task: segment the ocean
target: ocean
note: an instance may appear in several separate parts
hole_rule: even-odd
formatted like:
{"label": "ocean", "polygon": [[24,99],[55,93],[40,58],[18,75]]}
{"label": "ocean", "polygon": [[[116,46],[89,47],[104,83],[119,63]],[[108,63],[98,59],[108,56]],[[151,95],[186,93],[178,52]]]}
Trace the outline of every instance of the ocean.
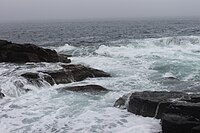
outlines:
{"label": "ocean", "polygon": [[[0,63],[0,87],[6,97],[0,100],[0,133],[114,133],[157,133],[161,131],[160,120],[146,117],[138,116],[130,113],[125,110],[113,107],[116,100],[123,95],[131,92],[142,91],[184,91],[190,93],[200,93],[200,20],[196,19],[177,19],[169,20],[134,20],[84,21],[52,22],[12,23],[0,23],[0,38],[17,43],[33,43],[45,48],[55,49],[57,52],[71,55],[72,64],[81,64],[105,71],[111,74],[112,78],[89,78],[83,81],[51,86],[44,81],[41,87],[27,83],[26,79],[22,78],[20,75],[26,72],[34,72],[42,70],[56,70],[61,68],[59,63],[28,63],[24,64],[4,63]],[[112,91],[105,94],[98,94],[58,91],[59,88],[69,86],[86,85],[88,84],[98,84]],[[175,77],[178,81],[167,81],[165,77]],[[33,91],[25,93],[24,89],[29,89]]]}

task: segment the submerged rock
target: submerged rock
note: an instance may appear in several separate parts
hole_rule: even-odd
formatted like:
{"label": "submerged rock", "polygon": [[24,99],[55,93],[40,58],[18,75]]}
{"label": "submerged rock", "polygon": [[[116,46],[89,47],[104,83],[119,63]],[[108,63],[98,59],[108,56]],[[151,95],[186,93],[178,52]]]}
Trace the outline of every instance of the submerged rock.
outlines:
{"label": "submerged rock", "polygon": [[5,98],[5,96],[1,91],[0,89],[0,98],[1,100],[4,96]]}
{"label": "submerged rock", "polygon": [[39,72],[44,74],[44,77],[42,78],[40,78],[38,73],[27,73],[20,75],[22,76],[28,80],[29,82],[45,80],[47,82],[52,85],[57,84],[64,84],[79,81],[81,81],[87,78],[104,77],[111,77],[111,75],[103,71],[95,69],[81,65],[74,65],[70,64],[72,65],[62,65],[63,69],[51,71],[39,71]]}
{"label": "submerged rock", "polygon": [[40,78],[39,73],[35,73],[29,72],[27,73],[21,75],[21,76],[27,79],[28,83],[32,84],[38,87],[41,87],[42,85],[42,79]]}
{"label": "submerged rock", "polygon": [[[138,92],[132,93],[130,97],[124,102],[123,100],[122,104],[127,103],[127,110],[132,113],[143,116],[148,117],[153,117],[161,119],[161,121],[163,133],[190,133],[194,132],[195,133],[199,131],[200,121],[200,95],[190,95],[185,93],[179,92],[168,92],[164,91],[156,92],[149,91],[145,91],[143,92]],[[119,98],[116,102],[121,100],[123,98]]]}
{"label": "submerged rock", "polygon": [[162,84],[166,85],[170,85],[171,83],[171,85],[178,84],[182,83],[184,81],[181,81],[177,78],[172,76],[170,77],[163,77],[159,82]]}
{"label": "submerged rock", "polygon": [[62,88],[62,90],[65,90],[79,92],[106,92],[110,91],[105,88],[101,86],[97,85],[86,85],[84,86],[77,86]]}
{"label": "submerged rock", "polygon": [[54,50],[47,49],[39,47],[33,44],[18,44],[6,41],[7,40],[0,40],[0,62],[20,63],[33,62],[58,62],[69,63],[71,62],[66,55],[60,55]]}

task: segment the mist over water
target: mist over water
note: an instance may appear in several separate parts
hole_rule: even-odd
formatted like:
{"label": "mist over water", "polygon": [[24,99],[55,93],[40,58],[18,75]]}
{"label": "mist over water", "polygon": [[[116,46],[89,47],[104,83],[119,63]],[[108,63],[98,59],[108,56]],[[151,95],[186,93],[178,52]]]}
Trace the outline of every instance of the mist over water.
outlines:
{"label": "mist over water", "polygon": [[[19,76],[25,72],[32,72],[40,70],[55,70],[60,69],[60,63],[27,63],[23,65],[3,63],[0,64],[0,87],[6,96],[4,99],[0,100],[0,125],[1,127],[0,132],[5,133],[30,132],[36,133],[41,132],[54,132],[60,133],[68,132],[72,133],[79,132],[95,132],[99,133],[104,132],[109,133],[113,132],[126,133],[130,133],[135,130],[138,133],[157,133],[162,129],[159,124],[160,120],[149,118],[140,117],[123,110],[113,107],[115,100],[127,93],[131,92],[148,90],[187,91],[185,92],[195,93],[199,92],[200,56],[200,21],[196,20],[169,20],[167,21],[118,21],[96,22],[73,22],[52,23],[10,24],[0,25],[0,38],[22,43],[29,42],[37,44],[44,47],[54,49],[58,52],[72,55],[72,64],[82,64],[105,71],[111,74],[112,78],[97,78],[93,79],[89,78],[84,81],[51,86],[47,82],[41,81],[42,87],[30,84],[23,78]],[[85,85],[87,84],[95,84],[100,85],[112,91],[106,94],[96,94],[58,91],[57,89],[67,86]],[[177,81],[166,80],[165,77],[174,77],[178,79]],[[31,92],[26,93],[24,89],[31,89]],[[21,83],[26,84],[21,87]]]}

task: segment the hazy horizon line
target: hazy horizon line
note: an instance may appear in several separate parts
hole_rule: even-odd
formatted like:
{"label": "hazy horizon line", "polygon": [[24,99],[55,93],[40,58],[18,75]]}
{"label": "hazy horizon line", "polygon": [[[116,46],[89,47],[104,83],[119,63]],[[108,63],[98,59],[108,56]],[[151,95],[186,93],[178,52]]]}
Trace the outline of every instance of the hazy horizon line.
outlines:
{"label": "hazy horizon line", "polygon": [[139,21],[143,20],[143,21],[147,20],[145,21],[155,20],[159,21],[164,20],[162,21],[167,20],[200,20],[200,16],[184,16],[180,17],[170,16],[168,17],[125,17],[109,18],[80,18],[64,19],[41,19],[25,20],[10,20],[0,21],[1,24],[8,23],[8,24],[11,23],[11,24],[14,23],[38,23],[55,22],[92,22],[101,21],[99,22],[104,21]]}

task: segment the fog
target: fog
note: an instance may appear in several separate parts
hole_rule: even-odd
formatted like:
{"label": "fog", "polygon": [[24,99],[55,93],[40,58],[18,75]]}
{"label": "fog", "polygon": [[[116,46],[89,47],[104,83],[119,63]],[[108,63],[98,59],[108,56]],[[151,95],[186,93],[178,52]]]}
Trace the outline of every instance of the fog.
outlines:
{"label": "fog", "polygon": [[184,17],[200,17],[200,0],[0,0],[0,22],[25,21],[33,21],[56,20],[62,20],[85,19],[105,19],[126,18],[152,18],[179,17],[177,18]]}

